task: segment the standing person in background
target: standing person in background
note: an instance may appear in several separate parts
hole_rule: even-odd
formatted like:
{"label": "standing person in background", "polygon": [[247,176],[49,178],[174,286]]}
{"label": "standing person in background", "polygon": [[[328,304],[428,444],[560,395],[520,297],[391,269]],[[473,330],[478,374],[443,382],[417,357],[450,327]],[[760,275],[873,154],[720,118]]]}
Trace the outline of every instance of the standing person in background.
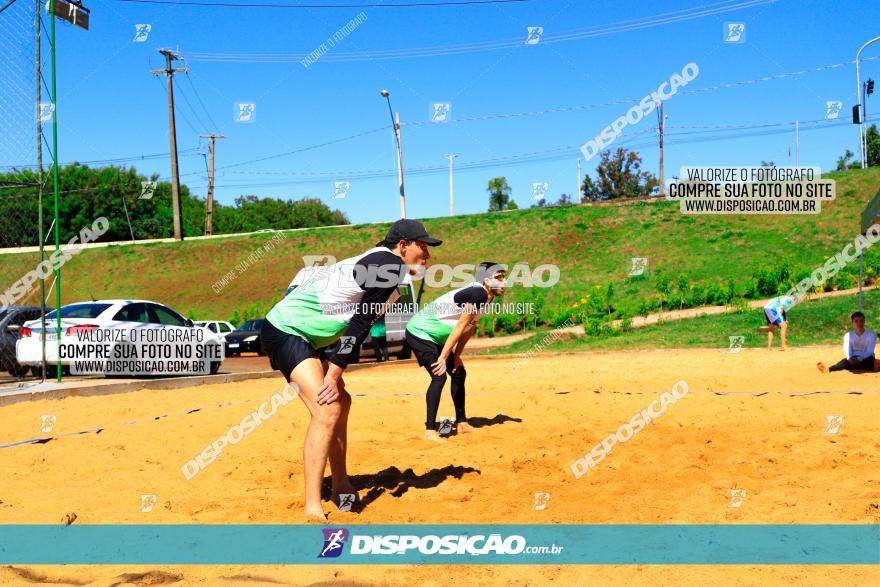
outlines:
{"label": "standing person in background", "polygon": [[766,321],[769,327],[768,336],[768,350],[772,350],[773,336],[777,325],[780,330],[780,350],[784,351],[787,350],[787,345],[786,336],[788,324],[787,316],[786,312],[793,306],[795,300],[790,296],[784,295],[773,298],[766,303],[763,308]]}
{"label": "standing person in background", "polygon": [[389,357],[386,334],[385,316],[381,315],[373,324],[370,330],[370,334],[375,357],[377,362],[389,361]]}

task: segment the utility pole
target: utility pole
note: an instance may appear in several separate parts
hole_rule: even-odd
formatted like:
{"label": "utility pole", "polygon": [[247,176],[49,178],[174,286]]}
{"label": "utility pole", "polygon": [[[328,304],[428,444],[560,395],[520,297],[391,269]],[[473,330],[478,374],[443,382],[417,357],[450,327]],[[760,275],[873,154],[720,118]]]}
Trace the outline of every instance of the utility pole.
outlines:
{"label": "utility pole", "polygon": [[200,135],[200,138],[210,138],[209,155],[208,185],[206,211],[205,236],[212,236],[213,208],[214,174],[214,165],[215,139],[224,139],[225,135],[212,135]]}
{"label": "utility pole", "polygon": [[664,131],[665,121],[663,103],[661,100],[659,107],[659,168],[659,192],[660,196],[665,196],[664,167]]}
{"label": "utility pole", "polygon": [[449,196],[450,216],[454,216],[454,210],[453,187],[453,160],[459,155],[455,154],[446,154],[445,156],[449,161]]}
{"label": "utility pole", "polygon": [[796,147],[795,151],[796,159],[796,167],[799,167],[799,121],[796,121]]}
{"label": "utility pole", "polygon": [[578,158],[577,163],[577,174],[578,178],[577,187],[578,188],[577,195],[577,200],[579,205],[582,204],[582,193],[581,170],[581,165],[580,158]]}
{"label": "utility pole", "polygon": [[174,239],[183,241],[183,232],[181,216],[180,191],[179,182],[178,161],[173,92],[173,73],[188,72],[188,68],[172,68],[172,61],[180,60],[179,56],[170,50],[160,49],[159,51],[166,59],[166,68],[162,70],[151,70],[153,74],[166,74],[167,78],[171,155],[172,177],[172,200],[174,231]]}

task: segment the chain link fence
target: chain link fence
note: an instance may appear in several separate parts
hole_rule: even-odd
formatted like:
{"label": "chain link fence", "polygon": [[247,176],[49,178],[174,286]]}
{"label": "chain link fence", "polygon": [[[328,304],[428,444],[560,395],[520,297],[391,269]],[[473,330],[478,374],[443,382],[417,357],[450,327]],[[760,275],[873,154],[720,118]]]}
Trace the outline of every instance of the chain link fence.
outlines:
{"label": "chain link fence", "polygon": [[0,61],[0,389],[39,379],[44,372],[42,366],[22,366],[16,352],[17,341],[26,333],[25,323],[39,319],[52,310],[52,302],[47,305],[41,300],[50,299],[54,275],[39,271],[41,256],[40,212],[43,208],[43,240],[52,225],[51,181],[48,196],[43,186],[51,177],[42,158],[45,140],[40,134],[43,121],[51,122],[52,114],[51,99],[46,88],[45,77],[38,72],[48,50],[45,32],[48,17],[40,13],[41,4],[38,0],[0,0],[0,51],[4,57]]}

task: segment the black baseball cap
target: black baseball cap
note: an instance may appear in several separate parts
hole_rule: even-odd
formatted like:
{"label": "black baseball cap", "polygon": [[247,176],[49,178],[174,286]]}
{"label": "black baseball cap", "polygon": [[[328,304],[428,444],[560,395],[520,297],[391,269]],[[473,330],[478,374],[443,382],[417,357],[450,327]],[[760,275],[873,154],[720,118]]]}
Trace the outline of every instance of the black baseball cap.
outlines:
{"label": "black baseball cap", "polygon": [[422,223],[415,220],[402,219],[395,222],[389,230],[384,240],[376,244],[376,246],[395,246],[400,240],[411,241],[416,240],[421,241],[430,246],[436,246],[441,245],[443,241],[429,236],[427,231]]}

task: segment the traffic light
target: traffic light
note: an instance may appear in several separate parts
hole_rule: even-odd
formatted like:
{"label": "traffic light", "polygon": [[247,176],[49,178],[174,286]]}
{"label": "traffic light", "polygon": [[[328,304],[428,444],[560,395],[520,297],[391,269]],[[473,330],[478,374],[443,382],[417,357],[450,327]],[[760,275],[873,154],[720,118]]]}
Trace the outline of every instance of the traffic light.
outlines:
{"label": "traffic light", "polygon": [[867,82],[867,89],[866,91],[867,95],[871,95],[873,93],[874,89],[874,81],[870,78]]}
{"label": "traffic light", "polygon": [[852,111],[852,116],[853,124],[861,124],[861,105],[857,105],[853,106]]}

